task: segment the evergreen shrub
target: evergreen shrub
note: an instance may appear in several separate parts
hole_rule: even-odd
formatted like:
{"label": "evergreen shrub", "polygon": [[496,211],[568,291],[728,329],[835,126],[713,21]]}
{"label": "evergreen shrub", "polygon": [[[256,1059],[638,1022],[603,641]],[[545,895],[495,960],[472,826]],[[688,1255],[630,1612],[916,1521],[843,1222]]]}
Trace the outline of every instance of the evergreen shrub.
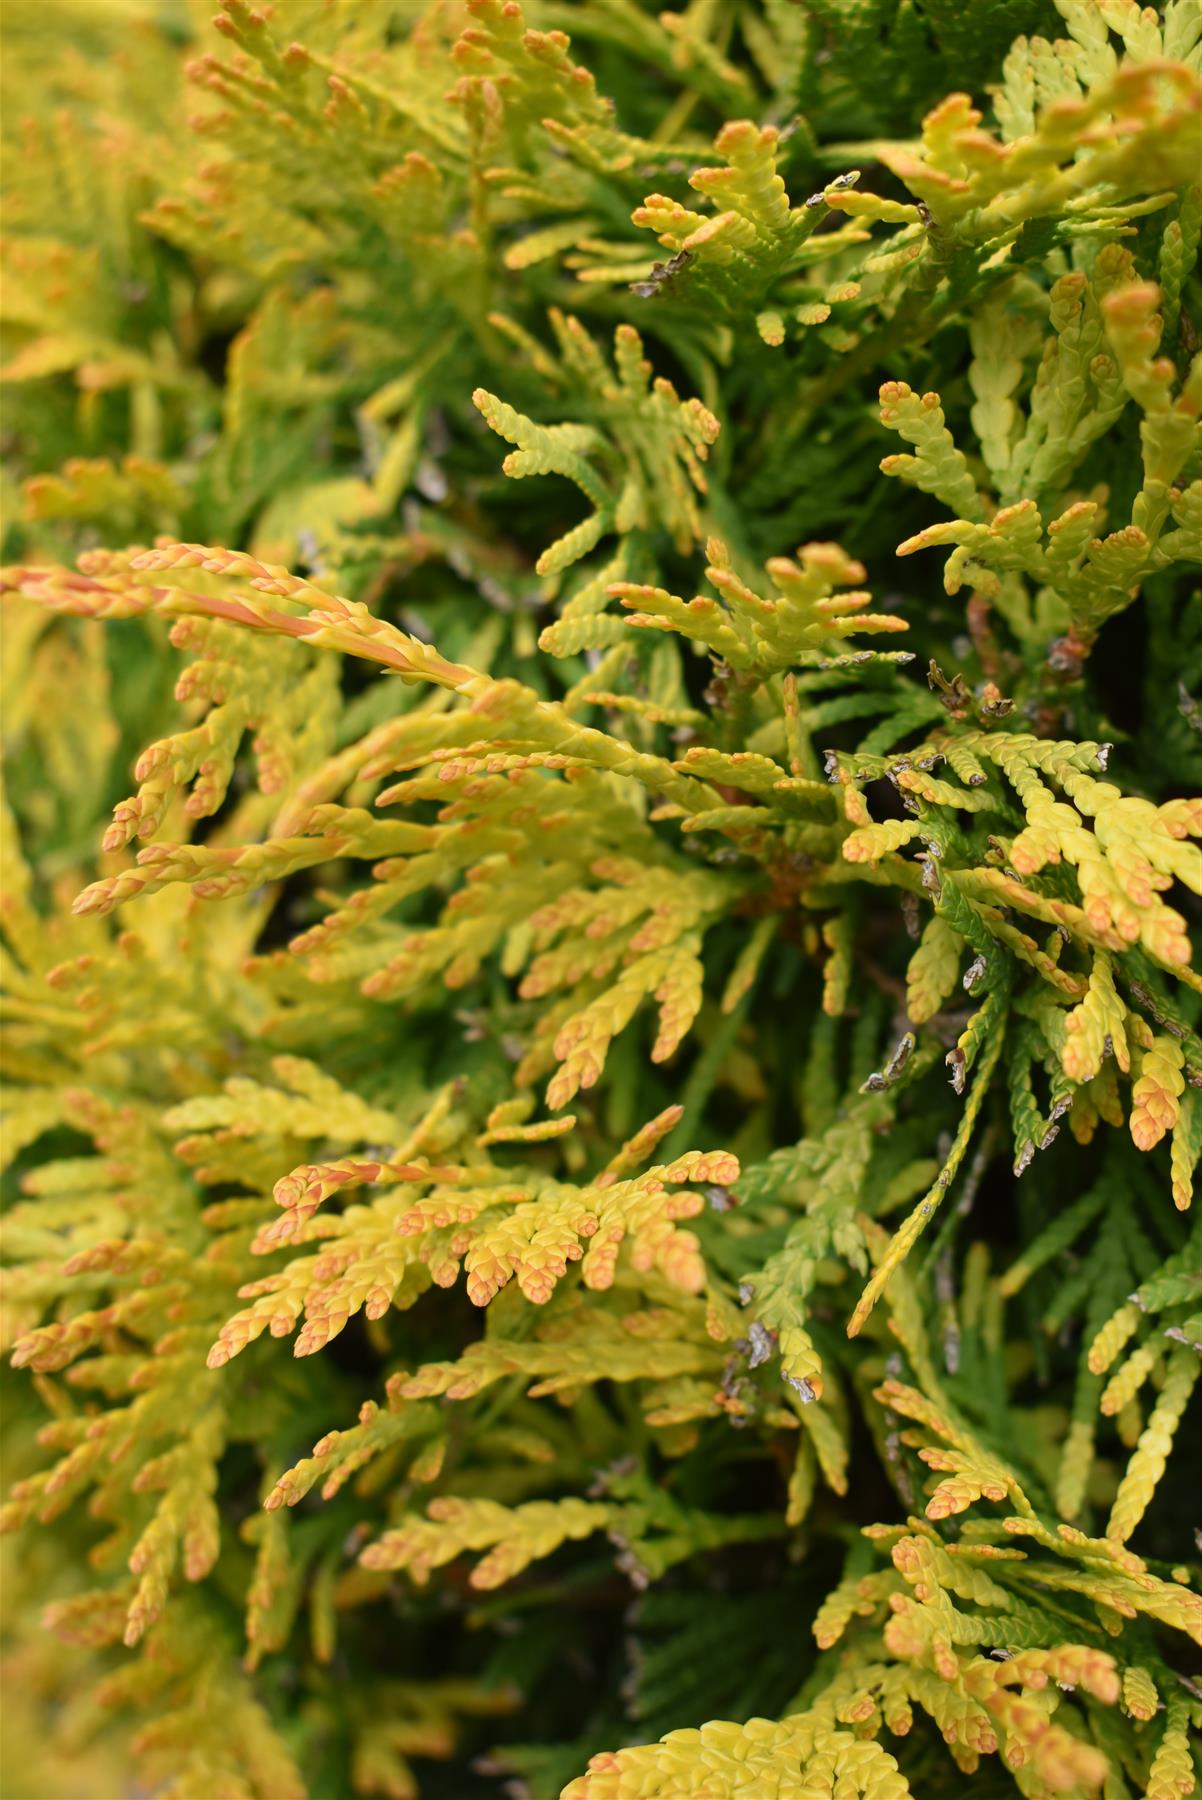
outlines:
{"label": "evergreen shrub", "polygon": [[1202,1241],[1190,1193],[1202,1143],[1202,979],[1190,958],[1202,884],[1202,562],[1200,6],[1184,0],[616,0],[223,0],[9,0],[5,21],[4,447],[5,1443],[4,1793],[12,1800],[351,1800],[524,1795],[536,1800],[992,1800],[1180,1800],[1197,1791],[1202,1593],[1196,1541]]}

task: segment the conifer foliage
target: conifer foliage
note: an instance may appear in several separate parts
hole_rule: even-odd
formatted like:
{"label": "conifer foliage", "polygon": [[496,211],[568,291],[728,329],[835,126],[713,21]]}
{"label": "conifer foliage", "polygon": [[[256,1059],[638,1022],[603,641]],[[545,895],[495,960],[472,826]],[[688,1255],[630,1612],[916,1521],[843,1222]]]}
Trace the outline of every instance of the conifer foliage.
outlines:
{"label": "conifer foliage", "polygon": [[1202,1266],[1195,1174],[1202,1150],[1202,357],[1202,11],[1190,0],[686,0],[223,0],[10,0],[5,23],[3,930],[6,1794],[276,1800],[527,1795],[531,1800],[1182,1799],[1198,1791],[1202,1577],[1196,1545]]}

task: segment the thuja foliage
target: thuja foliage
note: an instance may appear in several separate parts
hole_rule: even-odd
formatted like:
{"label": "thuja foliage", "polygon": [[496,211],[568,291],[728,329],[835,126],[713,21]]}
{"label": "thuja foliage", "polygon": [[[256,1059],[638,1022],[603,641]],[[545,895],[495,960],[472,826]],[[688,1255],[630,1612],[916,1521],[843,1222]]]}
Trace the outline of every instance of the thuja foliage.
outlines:
{"label": "thuja foliage", "polygon": [[574,1800],[1187,1796],[1197,1790],[1202,1608],[1195,1540],[1202,1256],[1192,1184],[1202,1145],[1202,979],[1190,959],[1202,881],[1202,438],[1200,13],[1194,0],[696,0],[663,13],[639,0],[228,0],[213,20],[204,5],[11,0],[6,13],[4,979],[6,1347],[5,1792],[246,1800],[509,1793]]}

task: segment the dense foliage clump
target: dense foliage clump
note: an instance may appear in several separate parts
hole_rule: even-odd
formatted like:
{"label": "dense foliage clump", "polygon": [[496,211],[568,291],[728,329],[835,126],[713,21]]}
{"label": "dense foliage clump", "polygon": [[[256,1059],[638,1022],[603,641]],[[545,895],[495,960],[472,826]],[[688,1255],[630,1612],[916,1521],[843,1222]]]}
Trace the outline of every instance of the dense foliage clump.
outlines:
{"label": "dense foliage clump", "polygon": [[641,0],[224,0],[10,0],[5,22],[3,825],[6,1487],[4,1791],[18,1800],[141,1792],[184,1800],[565,1798],[1182,1800],[1197,1790],[1202,1581],[1195,1540],[1202,1252],[1192,1187],[1202,1145],[1202,978],[1191,959],[1202,889],[1202,312],[1202,16],[1195,0],[697,0],[663,13]]}

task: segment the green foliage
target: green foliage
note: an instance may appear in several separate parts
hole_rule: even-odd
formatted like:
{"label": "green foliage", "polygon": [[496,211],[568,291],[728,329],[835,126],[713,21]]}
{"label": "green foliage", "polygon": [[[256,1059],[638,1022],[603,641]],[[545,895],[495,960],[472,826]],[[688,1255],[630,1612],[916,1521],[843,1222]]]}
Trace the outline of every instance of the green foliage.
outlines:
{"label": "green foliage", "polygon": [[13,0],[6,19],[5,445],[3,951],[5,1447],[5,1792],[254,1800],[523,1792],[537,1800],[954,1795],[1183,1800],[1198,1787],[1200,1572],[1189,1535],[1191,1406],[1202,1352],[1202,1244],[1190,1203],[1202,1145],[1202,982],[1192,961],[1202,883],[1202,361],[1198,359],[1202,22],[1188,0],[700,0],[658,15],[637,0],[472,0],[424,9],[390,0],[155,5]]}

